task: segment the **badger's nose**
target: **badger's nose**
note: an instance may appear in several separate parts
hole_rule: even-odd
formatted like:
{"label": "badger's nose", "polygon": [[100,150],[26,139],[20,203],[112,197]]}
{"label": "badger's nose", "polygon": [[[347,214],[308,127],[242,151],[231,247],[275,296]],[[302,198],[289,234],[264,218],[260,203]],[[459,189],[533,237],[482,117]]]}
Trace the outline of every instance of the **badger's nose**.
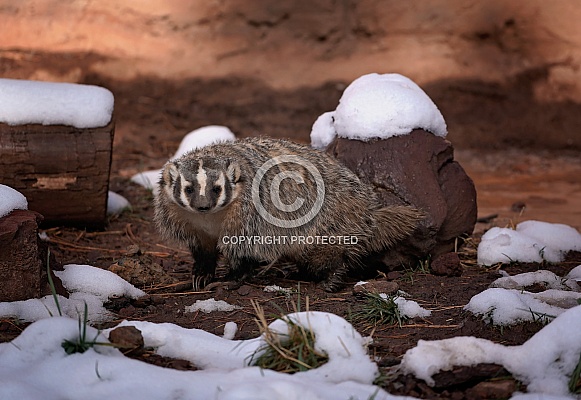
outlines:
{"label": "badger's nose", "polygon": [[198,209],[197,210],[201,212],[205,212],[211,209],[210,208],[209,206],[200,206],[196,208]]}

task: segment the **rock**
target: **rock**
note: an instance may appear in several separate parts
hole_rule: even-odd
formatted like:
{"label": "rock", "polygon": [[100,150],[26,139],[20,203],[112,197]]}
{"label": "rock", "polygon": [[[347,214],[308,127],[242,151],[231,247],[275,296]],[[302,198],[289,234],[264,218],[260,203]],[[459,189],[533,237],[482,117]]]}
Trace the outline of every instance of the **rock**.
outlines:
{"label": "rock", "polygon": [[381,280],[370,280],[363,284],[358,284],[353,287],[353,294],[357,296],[362,295],[369,293],[384,293],[388,295],[394,294],[399,290],[399,286],[396,282]]}
{"label": "rock", "polygon": [[252,289],[250,286],[246,285],[242,285],[237,289],[237,293],[241,296],[245,296],[249,295]]}
{"label": "rock", "polygon": [[442,254],[432,261],[430,265],[430,269],[434,275],[445,276],[461,276],[463,272],[463,268],[458,257],[457,253],[452,252],[450,253]]}
{"label": "rock", "polygon": [[394,205],[409,205],[426,212],[426,217],[420,224],[416,232],[397,246],[382,255],[381,262],[389,269],[400,268],[402,264],[414,264],[419,260],[430,256],[434,259],[439,255],[453,251],[456,240],[471,234],[476,223],[477,214],[476,191],[473,183],[458,162],[454,161],[452,144],[444,139],[422,130],[416,129],[407,135],[397,136],[382,140],[378,139],[367,142],[338,138],[328,146],[327,151],[353,171],[364,181],[373,185],[383,206]]}
{"label": "rock", "polygon": [[[48,248],[47,244],[41,241],[38,236],[38,225],[43,217],[34,211],[24,210],[15,210],[0,219],[0,302],[8,302],[38,298],[51,293],[49,285],[46,265]],[[49,261],[51,274],[57,293],[69,297],[61,282],[51,271],[62,270],[62,266],[56,260],[52,254]]]}
{"label": "rock", "polygon": [[144,340],[140,330],[139,330],[133,326],[121,326],[123,327],[118,327],[110,331],[109,336],[109,341],[121,350],[122,354],[136,356],[142,354],[144,349]]}
{"label": "rock", "polygon": [[476,383],[495,377],[509,374],[502,366],[495,364],[478,364],[473,366],[455,366],[452,370],[439,372],[433,375],[434,383],[433,387],[437,389],[449,388],[459,385]]}
{"label": "rock", "polygon": [[481,382],[466,391],[465,396],[466,400],[495,399],[505,399],[510,398],[513,393],[517,390],[517,385],[516,381],[511,379],[512,380],[502,380]]}

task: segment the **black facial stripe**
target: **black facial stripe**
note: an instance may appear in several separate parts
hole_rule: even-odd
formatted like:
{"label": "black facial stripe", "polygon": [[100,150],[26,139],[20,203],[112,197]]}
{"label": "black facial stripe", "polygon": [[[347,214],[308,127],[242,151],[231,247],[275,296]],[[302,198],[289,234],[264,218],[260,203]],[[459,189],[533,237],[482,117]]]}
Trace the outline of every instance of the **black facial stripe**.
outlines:
{"label": "black facial stripe", "polygon": [[175,202],[179,205],[183,207],[184,205],[181,199],[181,185],[182,187],[181,180],[181,176],[178,176],[178,177],[175,182],[173,189],[173,193]]}

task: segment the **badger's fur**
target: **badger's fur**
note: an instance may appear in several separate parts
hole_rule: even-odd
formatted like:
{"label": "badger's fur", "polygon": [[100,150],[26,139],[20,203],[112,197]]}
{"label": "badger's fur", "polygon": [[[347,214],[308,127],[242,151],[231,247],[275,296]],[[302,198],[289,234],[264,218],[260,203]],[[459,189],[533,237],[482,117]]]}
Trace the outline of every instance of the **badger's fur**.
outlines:
{"label": "badger's fur", "polygon": [[[190,152],[164,166],[155,203],[155,222],[163,236],[187,244],[194,258],[193,277],[194,290],[202,288],[213,278],[219,251],[229,260],[231,276],[239,279],[245,277],[262,261],[275,261],[281,258],[294,260],[300,268],[321,279],[326,290],[333,291],[339,288],[348,269],[359,264],[362,257],[392,246],[412,232],[422,217],[421,212],[407,206],[395,206],[380,208],[375,194],[370,186],[361,182],[355,174],[326,153],[290,141],[262,138],[248,138],[232,142],[216,144]],[[264,207],[262,212],[254,205],[258,202]],[[315,213],[308,214],[314,208]]]}

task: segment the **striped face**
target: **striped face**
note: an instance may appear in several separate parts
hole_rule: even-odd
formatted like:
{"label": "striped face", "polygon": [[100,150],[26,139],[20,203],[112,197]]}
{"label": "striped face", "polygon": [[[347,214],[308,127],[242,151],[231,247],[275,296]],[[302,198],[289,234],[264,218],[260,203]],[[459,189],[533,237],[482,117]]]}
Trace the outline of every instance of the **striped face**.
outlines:
{"label": "striped face", "polygon": [[225,164],[206,158],[178,160],[167,164],[163,171],[162,184],[166,194],[177,204],[189,211],[199,213],[211,213],[219,211],[227,207],[238,194],[238,185],[240,176],[239,167],[234,163]]}

